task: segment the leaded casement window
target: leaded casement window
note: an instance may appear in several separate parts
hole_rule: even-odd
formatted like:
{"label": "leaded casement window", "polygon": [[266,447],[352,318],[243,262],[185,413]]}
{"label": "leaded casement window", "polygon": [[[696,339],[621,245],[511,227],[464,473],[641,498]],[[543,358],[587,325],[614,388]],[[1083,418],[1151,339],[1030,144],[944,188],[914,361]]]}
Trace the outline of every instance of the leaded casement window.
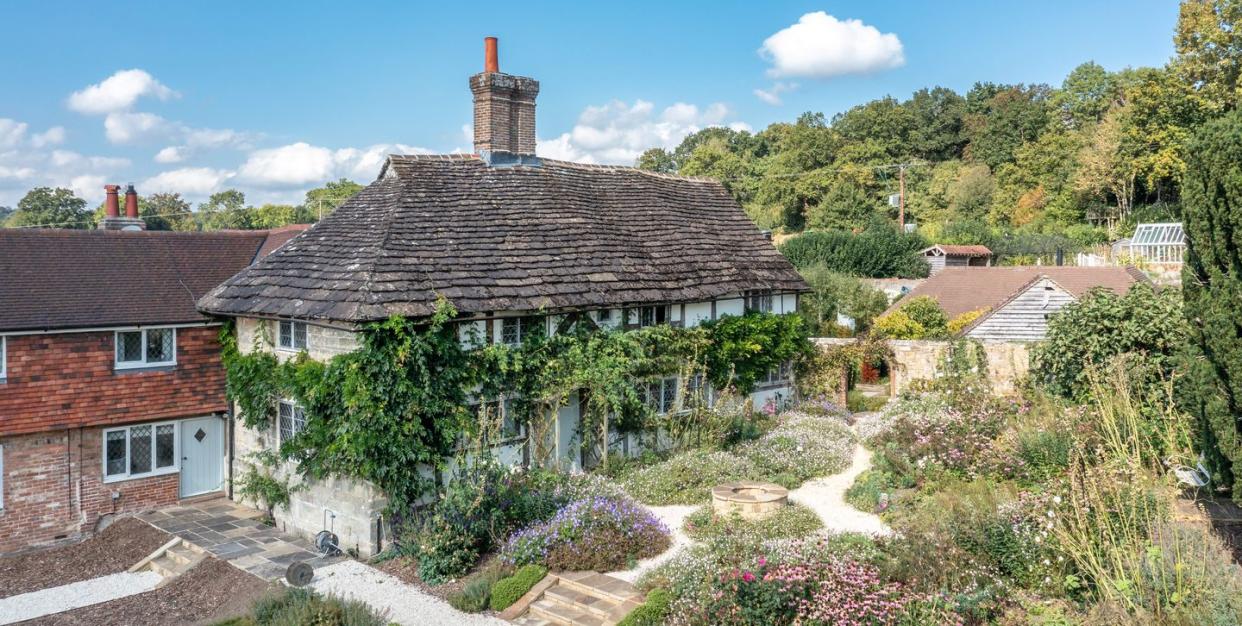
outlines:
{"label": "leaded casement window", "polygon": [[306,421],[303,407],[291,400],[281,400],[278,404],[278,420],[279,440],[281,444],[291,439],[305,429]]}
{"label": "leaded casement window", "polygon": [[776,367],[769,369],[764,378],[759,381],[760,385],[773,386],[787,384],[792,380],[793,374],[793,363],[788,361]]}
{"label": "leaded casement window", "polygon": [[523,343],[527,338],[542,335],[544,331],[544,317],[508,317],[500,319],[501,327],[500,342],[512,346],[517,346]]}
{"label": "leaded casement window", "polygon": [[116,331],[115,336],[115,364],[118,369],[174,365],[176,361],[176,328],[154,328],[134,331]]}
{"label": "leaded casement window", "polygon": [[503,400],[475,401],[467,405],[467,409],[472,419],[479,420],[481,425],[485,420],[487,427],[482,431],[491,433],[498,425],[499,429],[497,435],[501,441],[525,437],[525,424],[519,420],[514,408],[514,402],[511,398]]}
{"label": "leaded casement window", "polygon": [[302,351],[307,349],[307,323],[290,320],[279,320],[278,331],[278,347],[283,350],[298,351]]}
{"label": "leaded casement window", "polygon": [[774,311],[774,301],[772,293],[767,291],[752,291],[746,293],[745,300],[745,308],[747,312],[754,312],[769,313]]}
{"label": "leaded casement window", "polygon": [[665,377],[648,381],[645,388],[645,400],[648,407],[658,414],[665,414],[676,410],[679,379],[675,377]]}
{"label": "leaded casement window", "polygon": [[164,422],[105,429],[103,435],[104,481],[113,481],[158,475],[178,471],[178,430],[176,422]]}
{"label": "leaded casement window", "polygon": [[628,309],[626,323],[630,326],[640,327],[645,327],[668,323],[670,316],[670,305],[656,305],[654,306],[646,306]]}
{"label": "leaded casement window", "polygon": [[690,375],[686,380],[683,399],[683,405],[688,408],[710,406],[709,397],[709,387],[707,384],[705,375],[701,373]]}

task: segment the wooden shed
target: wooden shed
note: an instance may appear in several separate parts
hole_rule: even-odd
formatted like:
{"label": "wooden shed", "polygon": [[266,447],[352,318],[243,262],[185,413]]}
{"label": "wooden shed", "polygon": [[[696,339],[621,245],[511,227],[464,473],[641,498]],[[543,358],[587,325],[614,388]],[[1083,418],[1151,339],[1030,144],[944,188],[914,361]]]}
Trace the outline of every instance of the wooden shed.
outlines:
{"label": "wooden shed", "polygon": [[984,245],[958,245],[938,244],[921,251],[921,253],[929,265],[931,275],[935,274],[947,267],[985,267],[991,265],[992,252]]}

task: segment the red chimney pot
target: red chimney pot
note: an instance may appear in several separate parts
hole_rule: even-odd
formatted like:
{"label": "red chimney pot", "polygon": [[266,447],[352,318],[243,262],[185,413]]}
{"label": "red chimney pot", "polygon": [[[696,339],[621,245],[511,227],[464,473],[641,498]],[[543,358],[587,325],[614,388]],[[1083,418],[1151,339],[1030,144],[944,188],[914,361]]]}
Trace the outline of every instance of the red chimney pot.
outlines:
{"label": "red chimney pot", "polygon": [[498,48],[498,39],[495,37],[485,37],[485,67],[484,71],[488,73],[499,73]]}
{"label": "red chimney pot", "polygon": [[133,184],[128,184],[125,195],[125,202],[126,218],[139,218],[138,205],[138,199]]}
{"label": "red chimney pot", "polygon": [[105,211],[108,218],[119,218],[119,204],[118,193],[119,185],[109,184],[104,186],[106,193]]}

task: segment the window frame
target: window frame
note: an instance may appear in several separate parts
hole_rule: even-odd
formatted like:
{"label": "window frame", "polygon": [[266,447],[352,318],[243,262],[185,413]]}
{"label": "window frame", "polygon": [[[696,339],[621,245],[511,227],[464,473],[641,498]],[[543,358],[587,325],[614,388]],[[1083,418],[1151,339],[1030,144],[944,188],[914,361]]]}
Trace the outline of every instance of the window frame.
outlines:
{"label": "window frame", "polygon": [[[282,406],[290,406],[291,435],[289,439],[296,438],[297,435],[305,430],[307,421],[305,413],[305,408],[295,400],[290,398],[285,398],[277,401],[277,415],[276,426],[277,446],[280,447],[287,441],[283,433],[283,428],[281,424],[281,416],[280,412]],[[301,413],[301,428],[298,427],[299,418],[297,414]]]}
{"label": "window frame", "polygon": [[[674,414],[686,410],[680,403],[682,388],[681,378],[677,376],[665,376],[648,379],[644,382],[644,401],[648,408],[652,410],[658,415],[665,415]],[[652,400],[657,397],[652,388],[659,385],[658,402],[653,404]],[[668,398],[668,387],[671,383],[672,387],[672,398]]]}
{"label": "window frame", "polygon": [[776,311],[776,295],[773,291],[759,290],[746,292],[744,306],[746,312],[773,313]]}
{"label": "window frame", "polygon": [[[181,446],[180,421],[163,421],[132,424],[101,429],[101,470],[104,484],[171,474],[180,472]],[[130,469],[132,463],[130,450],[132,438],[131,429],[146,426],[151,427],[150,472],[132,473]],[[125,470],[123,474],[108,475],[108,433],[124,432],[125,450],[124,454]],[[173,440],[173,461],[170,466],[161,468],[156,467],[157,459],[156,437],[159,426],[172,426]]]}
{"label": "window frame", "polygon": [[[466,404],[466,408],[472,418],[477,418],[482,409],[486,406],[490,410],[498,411],[500,419],[500,431],[498,440],[484,442],[488,445],[506,445],[518,441],[524,440],[528,436],[526,423],[517,421],[513,409],[514,397],[502,397],[488,400],[478,399],[469,400]],[[517,427],[513,430],[506,428],[508,422]]]}
{"label": "window frame", "polygon": [[[295,353],[308,351],[309,341],[309,325],[304,321],[300,321],[292,319],[277,319],[277,335],[276,348],[282,351]],[[297,342],[298,327],[302,329],[302,345],[298,347]],[[286,337],[285,332],[285,325],[289,324],[288,346],[285,342]]]}
{"label": "window frame", "polygon": [[[536,316],[511,316],[499,318],[500,322],[498,330],[497,343],[512,347],[521,346],[534,332],[543,335],[547,334],[547,317],[535,315]],[[517,342],[508,341],[505,336],[505,325],[511,322],[517,325]]]}
{"label": "window frame", "polygon": [[[0,335],[0,382],[1,382],[7,379],[7,336]],[[0,501],[0,509],[3,509],[2,501]],[[2,482],[0,482],[0,487],[2,487]]]}
{"label": "window frame", "polygon": [[[133,369],[142,369],[175,366],[177,362],[177,326],[154,326],[114,331],[114,369],[120,370]],[[153,331],[165,331],[170,331],[172,335],[171,359],[163,361],[148,361],[148,347],[149,343],[148,334]],[[141,338],[141,360],[133,361],[121,361],[121,334],[139,333]]]}

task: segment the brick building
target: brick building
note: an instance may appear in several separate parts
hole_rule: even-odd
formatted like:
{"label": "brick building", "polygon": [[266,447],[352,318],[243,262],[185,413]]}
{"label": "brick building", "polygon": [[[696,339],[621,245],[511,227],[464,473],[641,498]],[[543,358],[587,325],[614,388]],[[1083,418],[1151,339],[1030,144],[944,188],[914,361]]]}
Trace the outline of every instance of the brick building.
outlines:
{"label": "brick building", "polygon": [[229,449],[225,376],[220,362],[219,325],[196,312],[195,299],[301,231],[302,227],[250,232],[146,232],[135,213],[128,218],[117,216],[115,187],[109,187],[109,217],[101,230],[0,230],[0,553],[71,538],[93,531],[102,518],[173,503],[183,498],[220,492],[226,483]]}

